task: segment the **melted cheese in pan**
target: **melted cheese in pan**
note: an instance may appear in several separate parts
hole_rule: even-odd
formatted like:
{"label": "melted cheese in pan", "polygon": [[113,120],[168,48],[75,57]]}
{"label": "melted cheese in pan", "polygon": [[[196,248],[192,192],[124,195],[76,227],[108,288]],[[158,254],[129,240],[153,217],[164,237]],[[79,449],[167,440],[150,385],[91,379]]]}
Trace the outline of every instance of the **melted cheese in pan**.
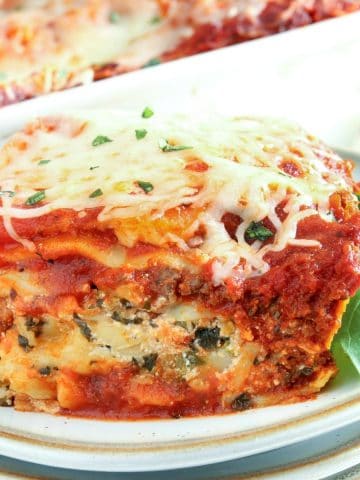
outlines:
{"label": "melted cheese in pan", "polygon": [[[193,206],[199,213],[193,223],[183,232],[161,236],[160,243],[175,243],[184,250],[194,248],[205,262],[212,261],[214,285],[222,283],[236,269],[244,278],[265,273],[269,267],[263,256],[270,251],[279,251],[291,244],[312,248],[322,247],[317,241],[297,239],[297,224],[308,215],[320,214],[327,222],[332,220],[329,210],[329,197],[336,191],[351,191],[344,178],[329,169],[324,159],[341,162],[339,158],[316,139],[297,126],[281,120],[242,117],[238,118],[219,118],[210,122],[191,117],[154,115],[144,120],[141,113],[99,112],[76,113],[70,116],[39,119],[9,140],[0,152],[0,183],[3,194],[0,212],[9,235],[28,248],[33,248],[32,241],[19,237],[12,224],[14,218],[36,218],[61,208],[73,209],[84,215],[84,209],[101,208],[98,218],[99,224],[112,225],[127,219],[143,217],[154,222],[171,209],[183,205]],[[270,219],[276,230],[272,243],[264,244],[260,239],[249,245],[244,234],[252,222],[260,222],[266,218]],[[236,239],[231,239],[221,220],[228,211],[243,219],[236,232]],[[206,231],[202,244],[193,247],[187,243],[189,231],[194,234],[201,227]],[[302,175],[294,177],[283,172],[283,161],[296,163]],[[278,217],[276,208],[280,203],[288,214],[284,222]],[[44,192],[41,200],[31,205],[25,204],[39,192]],[[136,130],[145,130],[146,136],[136,139]]]}
{"label": "melted cheese in pan", "polygon": [[84,80],[87,76],[91,81],[93,73],[90,67],[115,62],[126,69],[139,68],[151,59],[158,56],[176,45],[182,33],[181,29],[171,29],[169,23],[160,19],[156,2],[149,1],[135,2],[139,8],[134,8],[127,2],[90,0],[71,2],[62,1],[54,2],[27,2],[19,10],[0,12],[0,85],[24,81],[30,74],[46,71],[49,83],[61,84],[62,78],[67,79],[70,72],[83,72]]}

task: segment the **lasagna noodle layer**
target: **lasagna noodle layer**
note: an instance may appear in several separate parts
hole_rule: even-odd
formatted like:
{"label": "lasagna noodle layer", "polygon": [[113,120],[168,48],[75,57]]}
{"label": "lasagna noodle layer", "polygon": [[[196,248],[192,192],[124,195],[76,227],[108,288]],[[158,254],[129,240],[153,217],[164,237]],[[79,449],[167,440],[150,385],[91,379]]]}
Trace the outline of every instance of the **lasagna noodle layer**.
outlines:
{"label": "lasagna noodle layer", "polygon": [[56,1],[6,1],[1,3],[0,16],[0,106],[9,104],[36,96],[82,84],[181,57],[272,34],[359,9],[359,0],[231,0],[227,1],[181,0],[174,1],[158,0],[144,0],[133,2],[126,0],[78,0],[72,3],[66,0]]}
{"label": "lasagna noodle layer", "polygon": [[316,139],[289,122],[250,118],[220,119],[210,124],[199,119],[163,118],[156,114],[144,120],[140,114],[88,113],[70,116],[39,119],[11,138],[0,152],[1,170],[0,286],[1,312],[0,371],[2,402],[20,409],[112,418],[174,417],[240,411],[255,407],[304,400],[316,394],[337,371],[329,349],[349,296],[359,287],[359,217],[350,163],[342,160]]}

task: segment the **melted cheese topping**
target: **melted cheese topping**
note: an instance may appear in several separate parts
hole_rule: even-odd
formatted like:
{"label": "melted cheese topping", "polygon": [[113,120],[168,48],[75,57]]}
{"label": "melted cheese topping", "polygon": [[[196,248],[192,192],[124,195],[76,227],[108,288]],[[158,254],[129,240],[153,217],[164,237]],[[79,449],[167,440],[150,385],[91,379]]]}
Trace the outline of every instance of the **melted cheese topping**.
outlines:
{"label": "melted cheese topping", "polygon": [[[70,117],[45,118],[38,120],[10,139],[0,152],[0,182],[2,191],[15,191],[14,197],[3,193],[0,213],[9,235],[28,248],[33,248],[30,239],[20,239],[10,221],[15,218],[35,218],[61,208],[77,210],[82,217],[86,209],[101,208],[97,221],[105,225],[114,225],[121,219],[145,217],[155,222],[169,210],[184,204],[198,209],[199,213],[193,224],[175,235],[170,231],[158,241],[162,244],[175,243],[184,250],[191,248],[197,251],[204,262],[212,261],[213,281],[218,286],[235,271],[244,278],[265,273],[270,268],[264,257],[268,252],[283,250],[288,244],[313,248],[322,247],[317,241],[297,239],[297,224],[309,215],[319,214],[327,221],[334,219],[329,211],[329,197],[336,191],[351,191],[345,179],[327,167],[326,159],[339,164],[343,161],[317,140],[295,125],[280,120],[242,117],[238,118],[219,118],[210,122],[192,117],[154,115],[147,119],[142,118],[141,113],[99,112],[74,114]],[[253,222],[260,222],[269,218],[276,230],[271,243],[257,240],[250,245],[246,240],[246,231]],[[222,221],[223,215],[229,212],[239,216],[242,221],[236,231],[236,239],[231,238]],[[284,161],[293,163],[301,169],[301,176],[294,177],[283,172],[282,167]],[[193,246],[187,239],[201,227],[206,231],[204,238]],[[171,145],[192,147],[176,151],[163,151],[165,139]],[[38,191],[45,192],[42,200],[29,206],[29,201]],[[283,221],[278,217],[276,208],[280,203],[288,216]],[[143,129],[147,132],[144,138],[137,139],[134,131]]]}
{"label": "melted cheese topping", "polygon": [[69,79],[69,74],[81,73],[81,81],[93,80],[92,66],[116,62],[125,69],[139,68],[151,59],[161,55],[165,50],[173,48],[177,43],[182,32],[181,28],[172,30],[170,23],[160,18],[157,3],[153,1],[136,2],[137,9],[128,2],[89,0],[70,2],[63,0],[50,2],[25,2],[21,8],[14,11],[0,11],[0,84],[9,86],[12,82],[21,83],[33,74],[41,72],[45,75],[36,81],[42,85],[33,85],[48,92],[64,82],[79,83],[79,77]]}

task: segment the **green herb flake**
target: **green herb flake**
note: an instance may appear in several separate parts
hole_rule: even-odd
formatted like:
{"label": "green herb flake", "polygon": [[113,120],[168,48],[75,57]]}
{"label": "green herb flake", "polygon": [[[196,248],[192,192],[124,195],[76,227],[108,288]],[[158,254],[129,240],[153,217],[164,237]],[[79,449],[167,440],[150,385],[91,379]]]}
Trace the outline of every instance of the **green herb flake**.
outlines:
{"label": "green herb flake", "polygon": [[28,352],[34,347],[30,346],[28,338],[20,334],[18,336],[18,342],[19,346],[25,350],[25,352]]}
{"label": "green herb flake", "polygon": [[148,133],[146,129],[136,129],[135,131],[135,135],[137,140],[143,139],[147,134]]}
{"label": "green herb flake", "polygon": [[182,352],[182,356],[186,367],[190,369],[191,369],[197,366],[204,364],[204,360],[199,357],[194,351],[190,350],[188,351]]}
{"label": "green herb flake", "polygon": [[30,206],[34,205],[40,202],[46,198],[45,190],[41,190],[43,191],[39,191],[32,195],[26,200],[25,205]]}
{"label": "green herb flake", "polygon": [[213,350],[223,346],[229,339],[228,337],[224,337],[220,335],[220,328],[216,326],[212,328],[202,327],[197,328],[195,332],[195,345],[198,345],[204,349],[209,350]]}
{"label": "green herb flake", "polygon": [[51,160],[47,159],[43,159],[45,160],[40,160],[38,163],[39,166],[48,164],[48,162],[49,164]]}
{"label": "green herb flake", "polygon": [[121,15],[116,11],[112,11],[111,13],[110,11],[109,19],[110,23],[115,24],[119,23],[121,19]]}
{"label": "green herb flake", "polygon": [[38,370],[40,374],[40,375],[45,376],[49,376],[51,373],[51,367],[49,366],[45,366],[47,367],[42,367]]}
{"label": "green herb flake", "polygon": [[106,136],[100,135],[98,135],[92,142],[92,146],[96,147],[106,143],[112,142],[113,140]]}
{"label": "green herb flake", "polygon": [[127,299],[125,298],[121,298],[120,301],[121,305],[126,309],[130,309],[133,308],[133,304]]}
{"label": "green herb flake", "polygon": [[160,63],[161,65],[161,60],[158,58],[153,58],[148,61],[148,62],[143,65],[143,68],[146,68],[159,65]]}
{"label": "green herb flake", "polygon": [[251,223],[245,232],[245,236],[247,240],[257,240],[264,241],[273,236],[274,235],[272,231],[265,227],[262,222],[251,222]]}
{"label": "green herb flake", "polygon": [[150,20],[150,24],[155,25],[161,22],[163,18],[158,15],[154,15]]}
{"label": "green herb flake", "polygon": [[167,140],[163,138],[161,138],[158,143],[160,150],[162,150],[164,152],[169,152],[185,150],[191,149],[193,148],[192,146],[180,145],[173,145],[169,144]]}
{"label": "green herb flake", "polygon": [[244,392],[234,399],[231,405],[232,409],[238,411],[242,411],[247,410],[253,407],[253,403],[251,397],[248,393]]}
{"label": "green herb flake", "polygon": [[79,328],[81,333],[88,341],[92,341],[94,338],[91,330],[87,323],[77,314],[74,314],[73,317],[74,321],[77,325]]}
{"label": "green herb flake", "polygon": [[341,362],[345,352],[345,354],[351,361],[360,375],[360,290],[351,298],[351,299],[342,318],[342,325],[335,337],[331,348],[337,360]]}
{"label": "green herb flake", "polygon": [[142,118],[148,119],[149,118],[153,116],[154,114],[153,110],[149,107],[145,107],[145,108],[142,113]]}
{"label": "green herb flake", "polygon": [[89,198],[95,198],[103,195],[103,191],[99,188],[98,188],[89,195]]}
{"label": "green herb flake", "polygon": [[142,181],[137,181],[138,186],[143,190],[146,194],[151,192],[154,188],[154,187],[150,182]]}
{"label": "green herb flake", "polygon": [[155,366],[158,355],[157,353],[152,353],[143,357],[143,367],[149,371],[152,371]]}
{"label": "green herb flake", "polygon": [[11,198],[15,196],[15,192],[14,191],[6,190],[0,190],[0,197],[9,197]]}
{"label": "green herb flake", "polygon": [[96,169],[100,167],[98,166],[92,166],[88,169],[91,171]]}

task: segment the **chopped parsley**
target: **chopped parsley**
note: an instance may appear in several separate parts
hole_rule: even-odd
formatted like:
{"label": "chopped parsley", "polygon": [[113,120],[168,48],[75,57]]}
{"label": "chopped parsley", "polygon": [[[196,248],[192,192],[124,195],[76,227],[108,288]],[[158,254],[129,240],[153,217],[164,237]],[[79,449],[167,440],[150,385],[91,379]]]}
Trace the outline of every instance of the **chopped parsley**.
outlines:
{"label": "chopped parsley", "polygon": [[231,406],[233,410],[242,411],[246,410],[252,407],[253,403],[251,397],[248,393],[244,392],[234,399],[231,405]]}
{"label": "chopped parsley", "polygon": [[164,152],[169,152],[185,150],[191,149],[193,148],[192,146],[180,145],[173,145],[169,144],[167,140],[162,138],[160,138],[158,144],[160,149]]}
{"label": "chopped parsley", "polygon": [[18,336],[18,342],[19,346],[25,350],[25,352],[28,352],[34,347],[30,346],[29,341],[26,337],[20,334]]}
{"label": "chopped parsley", "polygon": [[88,341],[92,341],[94,338],[91,330],[87,323],[77,314],[75,313],[73,316],[74,321],[77,325],[79,328],[81,333]]}
{"label": "chopped parsley", "polygon": [[92,142],[92,146],[96,147],[97,146],[107,143],[112,142],[112,141],[109,137],[101,135],[98,135]]}
{"label": "chopped parsley", "polygon": [[158,15],[153,16],[150,20],[150,24],[154,25],[160,23],[162,19],[163,18]]}
{"label": "chopped parsley", "polygon": [[41,190],[43,191],[39,191],[32,195],[26,200],[25,205],[31,206],[36,204],[40,202],[45,199],[46,193],[45,195],[45,190]]}
{"label": "chopped parsley", "polygon": [[88,169],[92,171],[93,170],[99,168],[99,166],[92,166]]}
{"label": "chopped parsley", "polygon": [[154,187],[150,182],[142,181],[137,181],[138,186],[143,190],[146,194],[150,192],[154,189]]}
{"label": "chopped parsley", "polygon": [[161,60],[157,58],[153,58],[148,61],[148,62],[143,65],[143,69],[144,68],[155,66],[161,64]]}
{"label": "chopped parsley", "polygon": [[358,207],[360,210],[360,193],[357,193],[355,194],[357,198],[359,203]]}
{"label": "chopped parsley", "polygon": [[136,129],[135,131],[135,135],[137,140],[143,139],[147,134],[148,133],[146,129]]}
{"label": "chopped parsley", "polygon": [[45,160],[40,160],[38,163],[38,165],[45,165],[49,163],[50,163],[51,160],[47,159],[43,159]]}
{"label": "chopped parsley", "polygon": [[15,196],[15,192],[14,191],[6,190],[0,190],[0,197],[10,197],[10,198]]}
{"label": "chopped parsley", "polygon": [[158,355],[157,353],[152,353],[143,357],[143,367],[147,369],[148,371],[152,371],[152,370],[154,367],[155,366]]}
{"label": "chopped parsley", "polygon": [[145,108],[142,113],[142,118],[148,119],[149,118],[153,116],[154,114],[153,110],[149,107],[145,107]]}
{"label": "chopped parsley", "polygon": [[98,188],[89,195],[89,198],[95,198],[100,196],[103,195],[103,191],[99,188]]}
{"label": "chopped parsley", "polygon": [[116,11],[112,11],[109,16],[109,19],[111,23],[115,24],[119,23],[120,19],[121,19],[121,15]]}
{"label": "chopped parsley", "polygon": [[220,335],[220,328],[216,326],[212,328],[202,327],[197,328],[195,332],[195,342],[201,347],[206,350],[212,350],[220,347],[224,345],[228,341],[228,337],[224,337]]}
{"label": "chopped parsley", "polygon": [[182,357],[186,367],[191,369],[197,366],[201,365],[205,363],[204,360],[199,357],[194,351],[190,350],[183,352],[182,353]]}
{"label": "chopped parsley", "polygon": [[251,222],[251,223],[245,232],[245,236],[247,240],[251,240],[255,239],[256,240],[264,241],[273,236],[274,235],[272,231],[265,227],[262,222]]}
{"label": "chopped parsley", "polygon": [[51,373],[51,367],[49,366],[44,366],[46,367],[42,367],[38,370],[40,374],[40,375],[47,376],[49,376]]}

